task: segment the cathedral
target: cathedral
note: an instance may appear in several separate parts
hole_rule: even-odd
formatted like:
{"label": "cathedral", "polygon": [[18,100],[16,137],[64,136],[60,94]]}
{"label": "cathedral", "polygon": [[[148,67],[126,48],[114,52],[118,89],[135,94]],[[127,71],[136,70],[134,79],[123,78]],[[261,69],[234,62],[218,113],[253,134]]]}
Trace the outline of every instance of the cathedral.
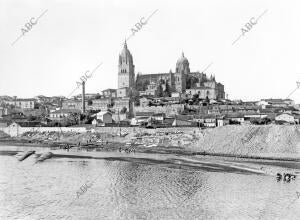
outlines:
{"label": "cathedral", "polygon": [[135,77],[133,58],[127,47],[126,41],[123,48],[119,56],[118,73],[118,84],[117,97],[127,97],[138,91],[139,95],[164,96],[170,96],[175,93],[180,94],[193,95],[198,94],[199,98],[220,99],[224,99],[225,97],[224,85],[216,81],[214,76],[207,77],[206,74],[198,72],[191,72],[189,66],[189,62],[183,53],[176,63],[175,73],[170,70],[168,73],[139,74]]}

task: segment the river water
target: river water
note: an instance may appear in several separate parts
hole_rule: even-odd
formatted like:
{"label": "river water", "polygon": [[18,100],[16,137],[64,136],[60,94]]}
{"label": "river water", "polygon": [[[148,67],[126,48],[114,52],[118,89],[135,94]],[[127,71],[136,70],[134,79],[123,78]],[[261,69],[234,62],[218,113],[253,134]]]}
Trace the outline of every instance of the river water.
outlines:
{"label": "river water", "polygon": [[[14,156],[0,155],[0,219],[109,219],[300,219],[299,182],[299,178],[288,183],[282,181],[278,182],[274,176],[253,172],[247,172],[237,169],[223,169],[217,166],[206,165],[198,166],[182,166],[178,163],[151,163],[143,159],[128,161],[109,158],[102,159],[67,158],[63,157],[53,158],[40,163],[34,163],[34,157],[30,157],[22,162],[18,161]],[[85,185],[89,187],[82,192],[79,188]]]}

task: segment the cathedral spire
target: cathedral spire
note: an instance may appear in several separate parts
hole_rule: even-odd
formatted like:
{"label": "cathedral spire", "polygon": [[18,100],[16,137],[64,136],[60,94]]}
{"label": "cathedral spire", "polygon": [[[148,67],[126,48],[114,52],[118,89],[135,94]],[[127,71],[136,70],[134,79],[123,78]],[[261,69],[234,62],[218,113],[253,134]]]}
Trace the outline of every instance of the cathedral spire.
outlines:
{"label": "cathedral spire", "polygon": [[127,44],[126,39],[125,37],[124,48],[127,49]]}

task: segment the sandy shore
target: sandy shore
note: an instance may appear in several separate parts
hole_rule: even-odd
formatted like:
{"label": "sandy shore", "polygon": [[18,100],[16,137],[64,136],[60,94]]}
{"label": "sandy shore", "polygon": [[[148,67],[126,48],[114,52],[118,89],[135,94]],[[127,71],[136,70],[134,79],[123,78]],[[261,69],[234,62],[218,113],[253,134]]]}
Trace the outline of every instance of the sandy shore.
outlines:
{"label": "sandy shore", "polygon": [[[104,151],[100,148],[89,150],[82,148],[75,147],[68,150],[58,149],[52,149],[51,151],[53,154],[52,159],[56,160],[65,159],[72,161],[91,159],[101,159],[128,162],[167,167],[175,169],[186,169],[188,173],[190,170],[205,170],[209,172],[225,172],[246,173],[262,175],[268,175],[276,177],[277,173],[289,173],[297,175],[300,173],[299,161],[290,161],[282,159],[280,160],[272,158],[261,159],[245,158],[228,156],[212,155],[175,154],[171,152],[165,153],[157,152],[156,150],[143,152],[141,149],[137,152],[126,153],[123,151],[116,150]],[[31,145],[21,146],[16,146],[0,145],[0,155],[16,156],[17,153],[29,150],[36,150],[34,157],[38,157],[45,152],[49,152],[49,147]],[[30,161],[34,164],[35,158],[29,158],[29,163]]]}
{"label": "sandy shore", "polygon": [[[235,158],[256,160],[285,161],[296,162],[300,162],[300,158],[296,157],[282,156],[283,155],[278,156],[270,155],[263,156],[257,155],[258,156],[243,155],[220,153],[213,153],[202,151],[196,152],[189,149],[185,149],[182,147],[175,146],[173,147],[169,146],[167,147],[161,146],[145,147],[141,145],[126,145],[123,143],[118,143],[96,144],[91,143],[87,145],[83,145],[79,146],[75,145],[70,145],[70,143],[56,142],[49,142],[45,143],[35,142],[31,142],[19,140],[6,140],[4,141],[0,140],[0,153],[7,150],[3,150],[9,146],[13,147],[30,148],[30,149],[39,148],[43,148],[47,151],[57,152],[57,150],[64,150],[60,152],[65,156],[86,158],[84,156],[84,152],[89,152],[92,154],[87,157],[93,157],[93,152],[125,152],[126,150],[130,153],[157,154],[170,154],[190,156],[198,156],[230,158]],[[63,149],[67,146],[72,147],[69,149]],[[16,153],[19,151],[10,151]]]}

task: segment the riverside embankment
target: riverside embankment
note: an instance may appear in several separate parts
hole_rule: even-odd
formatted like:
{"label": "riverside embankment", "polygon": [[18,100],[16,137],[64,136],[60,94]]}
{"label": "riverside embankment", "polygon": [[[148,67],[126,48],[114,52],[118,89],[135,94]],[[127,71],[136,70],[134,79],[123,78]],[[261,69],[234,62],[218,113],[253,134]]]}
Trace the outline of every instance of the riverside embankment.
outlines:
{"label": "riverside embankment", "polygon": [[260,158],[300,160],[300,126],[284,125],[249,126],[232,125],[210,129],[188,128],[171,128],[149,129],[129,127],[127,128],[110,128],[106,127],[88,128],[86,132],[82,133],[76,132],[47,132],[44,128],[43,131],[26,132],[21,137],[8,138],[0,140],[2,144],[24,145],[53,146],[57,144],[66,144],[83,148],[96,148],[100,151],[113,151],[117,150],[121,147],[133,148],[137,152],[165,153],[200,154],[222,156]]}

